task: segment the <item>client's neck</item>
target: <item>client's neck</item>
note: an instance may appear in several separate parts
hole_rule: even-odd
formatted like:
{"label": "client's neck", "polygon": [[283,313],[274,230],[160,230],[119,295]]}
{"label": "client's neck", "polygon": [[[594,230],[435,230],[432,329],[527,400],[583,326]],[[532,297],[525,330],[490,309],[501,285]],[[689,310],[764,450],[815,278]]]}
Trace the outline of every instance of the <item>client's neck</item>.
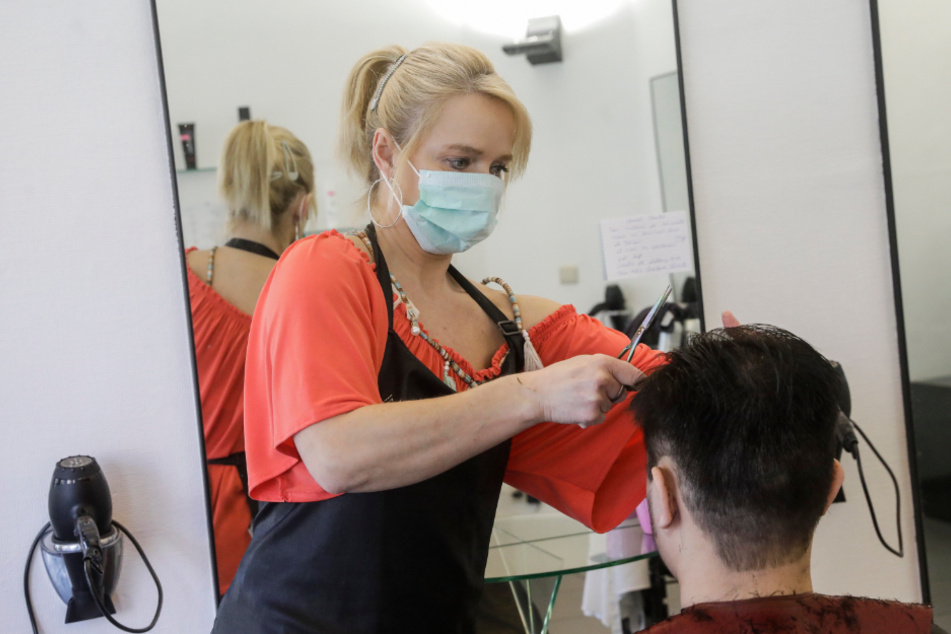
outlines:
{"label": "client's neck", "polygon": [[[689,569],[680,575],[681,605],[685,607],[700,603],[734,601],[753,598],[798,594],[812,592],[810,561],[811,557],[811,548],[799,559],[774,567],[739,572],[728,567],[716,553],[711,543],[710,551],[683,566]],[[706,550],[701,547],[695,550]]]}

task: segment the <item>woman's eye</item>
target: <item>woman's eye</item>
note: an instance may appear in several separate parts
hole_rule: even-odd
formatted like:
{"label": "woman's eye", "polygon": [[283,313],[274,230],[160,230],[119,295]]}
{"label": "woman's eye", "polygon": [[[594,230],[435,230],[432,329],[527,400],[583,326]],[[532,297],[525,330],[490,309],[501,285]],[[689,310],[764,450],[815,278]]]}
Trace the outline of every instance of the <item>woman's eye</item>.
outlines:
{"label": "woman's eye", "polygon": [[502,178],[502,175],[508,173],[509,169],[503,164],[497,164],[490,167],[490,172],[497,177]]}
{"label": "woman's eye", "polygon": [[459,170],[463,170],[470,166],[470,160],[467,158],[461,157],[463,158],[452,158],[447,160],[452,169]]}

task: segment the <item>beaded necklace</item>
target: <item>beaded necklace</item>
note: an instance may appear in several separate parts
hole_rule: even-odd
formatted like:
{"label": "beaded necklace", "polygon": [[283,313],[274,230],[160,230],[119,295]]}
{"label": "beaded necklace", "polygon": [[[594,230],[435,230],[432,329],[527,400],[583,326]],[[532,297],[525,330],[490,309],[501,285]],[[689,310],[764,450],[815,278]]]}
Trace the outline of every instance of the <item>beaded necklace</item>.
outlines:
{"label": "beaded necklace", "polygon": [[[281,257],[278,254],[268,247],[260,243],[240,238],[232,238],[225,246],[237,249],[277,260]],[[210,251],[206,275],[206,281],[207,285],[212,286],[213,281],[214,263],[215,254],[219,246],[213,246]]]}
{"label": "beaded necklace", "polygon": [[208,286],[212,285],[214,265],[214,260],[216,251],[218,247],[214,245],[210,251],[208,265],[206,275],[206,282]]}
{"label": "beaded necklace", "polygon": [[[417,336],[434,348],[444,360],[443,382],[452,389],[456,390],[455,380],[450,374],[450,370],[464,382],[469,389],[484,384],[486,380],[478,381],[474,379],[457,364],[439,342],[422,330],[418,323],[419,311],[409,299],[394,275],[390,273],[391,283],[401,302],[406,308],[406,314],[411,326],[410,331],[412,335]],[[516,326],[519,332],[523,332],[522,321],[519,308],[515,294],[509,285],[499,278],[494,276],[483,279],[483,284],[496,283],[502,286],[506,292],[514,313]],[[372,254],[373,246],[365,232],[359,231],[355,235],[359,236]]]}

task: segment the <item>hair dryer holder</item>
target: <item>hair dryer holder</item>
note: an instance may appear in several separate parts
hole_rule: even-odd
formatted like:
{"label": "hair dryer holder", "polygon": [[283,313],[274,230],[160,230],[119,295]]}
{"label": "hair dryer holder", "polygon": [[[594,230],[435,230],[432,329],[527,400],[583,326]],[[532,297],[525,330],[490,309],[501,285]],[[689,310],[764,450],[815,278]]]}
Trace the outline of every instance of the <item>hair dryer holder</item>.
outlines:
{"label": "hair dryer holder", "polygon": [[[85,580],[82,546],[78,541],[64,542],[56,539],[51,528],[44,535],[41,542],[41,554],[48,575],[60,598],[67,604],[66,623],[70,623],[100,617],[101,613],[90,593]],[[99,583],[104,604],[111,615],[116,613],[111,597],[117,586],[120,573],[123,548],[122,534],[113,526],[110,532],[101,538],[102,564],[103,573],[93,573]]]}

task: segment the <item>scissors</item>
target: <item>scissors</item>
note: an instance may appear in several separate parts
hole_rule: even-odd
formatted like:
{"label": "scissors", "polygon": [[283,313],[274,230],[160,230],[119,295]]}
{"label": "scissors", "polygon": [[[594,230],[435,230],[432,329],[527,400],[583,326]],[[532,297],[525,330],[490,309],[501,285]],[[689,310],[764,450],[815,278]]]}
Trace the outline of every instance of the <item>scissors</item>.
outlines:
{"label": "scissors", "polygon": [[651,309],[635,332],[630,343],[624,348],[618,356],[618,359],[624,358],[626,353],[626,361],[631,362],[637,346],[647,328],[649,328],[659,310],[666,302],[672,292],[672,288],[669,284],[655,304]]}
{"label": "scissors", "polygon": [[[624,359],[630,364],[636,349],[645,331],[649,328],[660,309],[667,301],[672,292],[672,288],[669,284],[665,290],[646,316],[633,335],[629,344],[618,354],[618,359]],[[611,402],[619,402],[631,387],[623,385],[619,393]]]}

